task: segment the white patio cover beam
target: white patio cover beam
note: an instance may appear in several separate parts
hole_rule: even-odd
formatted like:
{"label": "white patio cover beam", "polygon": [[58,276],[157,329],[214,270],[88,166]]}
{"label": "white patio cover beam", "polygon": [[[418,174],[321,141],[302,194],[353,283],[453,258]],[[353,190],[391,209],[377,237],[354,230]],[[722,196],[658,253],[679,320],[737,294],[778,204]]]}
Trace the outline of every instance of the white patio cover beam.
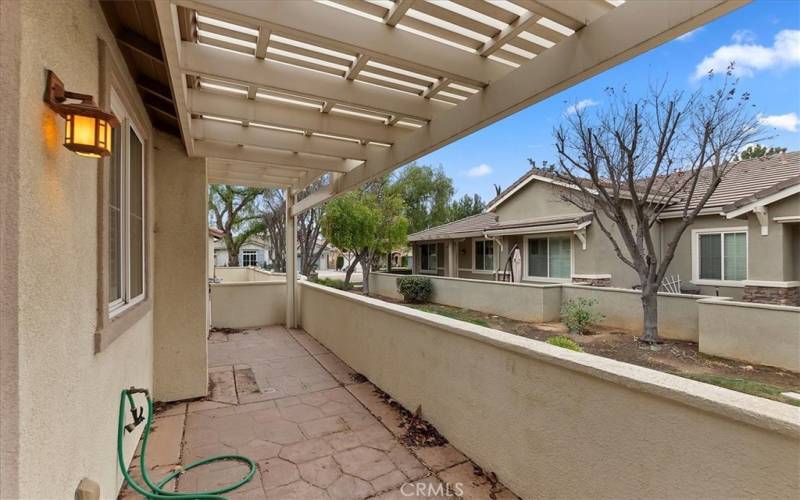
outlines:
{"label": "white patio cover beam", "polygon": [[[180,64],[181,72],[234,82],[247,86],[253,86],[273,89],[320,100],[349,104],[359,107],[385,111],[390,114],[396,113],[424,120],[429,120],[438,113],[448,110],[453,107],[445,103],[422,99],[412,94],[394,91],[360,82],[349,81],[343,78],[326,77],[307,70],[267,59],[263,60],[238,56],[234,57],[228,52],[218,48],[187,42],[181,42],[182,58]],[[287,6],[305,2],[287,2]]]}
{"label": "white patio cover beam", "polygon": [[177,0],[178,4],[242,23],[256,23],[268,26],[274,31],[298,36],[304,40],[334,49],[365,54],[384,63],[419,69],[423,73],[432,73],[479,86],[483,86],[497,80],[514,69],[510,66],[478,56],[454,47],[438,44],[432,47],[430,40],[385,24],[362,18],[316,2],[302,1],[197,0]]}
{"label": "white patio cover beam", "polygon": [[315,170],[329,172],[349,172],[362,162],[356,160],[344,160],[331,157],[324,157],[316,155],[309,155],[269,149],[243,146],[205,141],[195,141],[195,155],[209,158],[253,162],[282,167],[306,170]]}
{"label": "white patio cover beam", "polygon": [[315,136],[307,137],[303,134],[252,126],[244,127],[238,124],[205,119],[192,119],[191,124],[191,134],[194,139],[230,143],[295,152],[363,160],[367,158],[369,151],[377,148],[386,149],[378,146],[365,146],[355,142]]}
{"label": "white patio cover beam", "polygon": [[190,88],[188,92],[189,108],[192,113],[256,122],[302,130],[307,130],[329,134],[350,137],[391,144],[400,137],[413,131],[400,127],[389,127],[380,122],[348,117],[336,114],[322,113],[314,109],[275,103],[265,100],[250,101],[242,96],[218,94]]}
{"label": "white patio cover beam", "polygon": [[673,2],[627,2],[574,34],[458,106],[432,120],[429,125],[397,141],[392,148],[370,153],[365,163],[342,177],[340,185],[323,200],[303,199],[294,206],[295,215],[339,193],[355,188],[368,181],[529,106],[680,35],[692,30],[746,3],[746,0],[697,0],[681,3],[678,9]]}

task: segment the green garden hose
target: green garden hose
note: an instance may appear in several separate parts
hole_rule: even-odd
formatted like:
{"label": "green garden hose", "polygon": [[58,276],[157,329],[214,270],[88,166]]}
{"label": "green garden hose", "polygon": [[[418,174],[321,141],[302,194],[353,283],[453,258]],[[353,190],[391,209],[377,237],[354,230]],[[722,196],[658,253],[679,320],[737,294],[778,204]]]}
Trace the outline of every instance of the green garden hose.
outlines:
{"label": "green garden hose", "polygon": [[[120,398],[117,441],[117,455],[119,465],[125,479],[130,487],[138,493],[149,499],[180,499],[227,500],[222,494],[232,491],[244,485],[252,479],[256,471],[256,464],[249,458],[239,455],[221,455],[194,462],[171,473],[154,485],[149,477],[145,461],[147,444],[150,434],[153,415],[153,404],[147,389],[139,389],[131,387],[122,391]],[[249,465],[249,472],[239,481],[230,485],[215,490],[202,492],[181,493],[164,490],[164,486],[185,472],[199,466],[220,461],[237,461]],[[140,467],[142,478],[149,490],[139,484],[130,476],[124,459],[123,444],[124,431],[132,432],[144,420],[145,427],[143,432],[140,459]],[[147,401],[147,420],[143,419],[143,409],[139,408],[138,413],[132,396],[137,393],[143,393]],[[125,419],[126,401],[129,406],[134,422],[125,426]]]}

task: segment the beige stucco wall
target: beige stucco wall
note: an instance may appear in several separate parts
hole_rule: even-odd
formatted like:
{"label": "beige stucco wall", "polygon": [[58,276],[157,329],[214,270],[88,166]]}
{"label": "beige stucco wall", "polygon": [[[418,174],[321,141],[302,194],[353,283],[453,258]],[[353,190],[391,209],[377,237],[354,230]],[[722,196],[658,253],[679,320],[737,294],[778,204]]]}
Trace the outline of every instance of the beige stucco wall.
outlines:
{"label": "beige stucco wall", "polygon": [[499,222],[516,221],[559,214],[572,214],[582,212],[578,208],[571,204],[562,200],[551,184],[533,180],[507,199],[494,210],[498,217]]}
{"label": "beige stucco wall", "polygon": [[156,136],[156,163],[169,168],[158,168],[155,175],[156,231],[155,275],[160,278],[155,281],[154,395],[157,400],[167,401],[204,396],[207,391],[207,316],[208,290],[206,265],[207,261],[207,194],[205,160],[200,158],[187,158],[180,140],[159,132]]}
{"label": "beige stucco wall", "polygon": [[[635,332],[641,332],[643,327],[643,315],[640,291],[626,289],[597,287],[577,285],[565,285],[562,290],[563,301],[585,298],[596,301],[595,310],[603,314],[605,318],[599,323],[607,326],[629,330]],[[659,293],[658,302],[658,321],[659,335],[663,338],[698,342],[698,301],[706,296]]]}
{"label": "beige stucco wall", "polygon": [[286,279],[282,281],[244,282],[235,282],[215,284],[211,285],[211,321],[213,327],[243,328],[267,325],[285,324],[286,316]]}
{"label": "beige stucco wall", "polygon": [[[800,193],[767,206],[769,224],[768,235],[761,235],[761,226],[756,216],[751,213],[746,216],[749,233],[748,249],[749,253],[748,266],[748,279],[759,281],[790,281],[794,280],[795,265],[800,266],[800,254],[793,251],[794,232],[800,224],[777,223],[772,219],[775,217],[800,215]],[[744,218],[734,220],[744,221]]]}
{"label": "beige stucco wall", "polygon": [[699,301],[699,324],[700,328],[699,345],[701,352],[709,354],[779,367],[800,372],[800,307],[784,306],[738,302],[723,299],[712,298]]}
{"label": "beige stucco wall", "polygon": [[[77,156],[63,147],[63,120],[44,106],[45,69],[53,69],[71,90],[99,95],[98,36],[108,43],[118,63],[125,67],[98,4],[88,1],[62,2],[27,1],[4,2],[3,15],[7,12],[5,5],[12,3],[20,9],[17,30],[2,34],[17,37],[20,85],[19,94],[13,93],[20,112],[13,123],[3,122],[3,134],[19,134],[16,155],[3,156],[3,170],[14,171],[19,183],[10,193],[4,189],[2,197],[12,196],[18,204],[16,242],[18,249],[16,326],[18,333],[18,358],[19,448],[16,457],[4,457],[4,479],[7,459],[18,461],[16,485],[4,486],[4,498],[69,498],[83,476],[99,482],[103,498],[114,498],[122,479],[115,461],[116,423],[120,389],[133,385],[151,388],[153,316],[149,311],[101,352],[95,355],[94,335],[97,324],[98,192],[98,161]],[[135,436],[128,436],[126,455],[132,456]],[[2,419],[15,417],[3,404]],[[14,106],[2,110],[15,116]],[[4,65],[0,73],[13,70]],[[16,90],[3,86],[4,92]]]}
{"label": "beige stucco wall", "polygon": [[[561,287],[557,285],[540,285],[496,282],[442,277],[431,277],[433,284],[432,302],[499,315],[522,321],[541,322],[558,320],[561,303]],[[400,276],[386,273],[370,273],[370,291],[375,294],[398,299],[403,298],[397,291],[396,281]]]}
{"label": "beige stucco wall", "polygon": [[794,498],[799,488],[800,409],[585,353],[576,353],[524,338],[304,282],[301,320],[305,330],[350,365],[408,408],[422,407],[422,414],[458,448],[486,470],[494,471],[500,480],[524,498],[731,498],[745,495],[760,498]]}

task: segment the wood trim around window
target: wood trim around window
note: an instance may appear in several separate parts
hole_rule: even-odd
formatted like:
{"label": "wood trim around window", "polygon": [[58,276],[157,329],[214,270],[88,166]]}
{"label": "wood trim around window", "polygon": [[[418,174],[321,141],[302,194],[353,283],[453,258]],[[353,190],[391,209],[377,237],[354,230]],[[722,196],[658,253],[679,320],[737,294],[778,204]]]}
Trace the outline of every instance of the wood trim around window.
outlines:
{"label": "wood trim around window", "polygon": [[99,59],[99,106],[106,111],[110,110],[112,89],[128,112],[137,132],[141,134],[141,139],[144,143],[144,213],[145,221],[144,240],[145,298],[111,318],[109,314],[108,293],[109,289],[108,256],[109,224],[108,207],[109,193],[108,184],[110,165],[110,156],[98,160],[97,211],[97,326],[94,336],[95,354],[103,351],[116,339],[127,331],[148,313],[152,308],[152,229],[153,219],[151,182],[152,178],[153,148],[152,128],[146,112],[125,65],[116,47],[111,47],[102,39],[98,39]]}

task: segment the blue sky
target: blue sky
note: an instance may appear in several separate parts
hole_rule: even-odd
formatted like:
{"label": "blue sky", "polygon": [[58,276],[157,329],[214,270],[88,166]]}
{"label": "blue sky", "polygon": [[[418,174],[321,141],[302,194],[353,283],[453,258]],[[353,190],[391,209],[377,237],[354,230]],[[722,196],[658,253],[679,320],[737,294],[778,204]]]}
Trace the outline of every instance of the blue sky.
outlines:
{"label": "blue sky", "polygon": [[418,160],[419,164],[440,165],[453,180],[457,190],[457,195],[478,193],[487,201],[494,196],[493,183],[506,187],[529,168],[527,157],[538,161],[556,159],[552,136],[553,127],[559,124],[569,106],[576,105],[602,106],[606,88],[627,85],[633,96],[644,95],[650,81],[668,77],[668,85],[692,91],[702,84],[703,78],[697,78],[711,66],[723,71],[731,57],[735,59],[743,90],[749,91],[768,135],[775,136],[766,144],[779,145],[794,150],[800,149],[800,3],[796,0],[757,0],[695,31],[661,46],[428,155]]}

